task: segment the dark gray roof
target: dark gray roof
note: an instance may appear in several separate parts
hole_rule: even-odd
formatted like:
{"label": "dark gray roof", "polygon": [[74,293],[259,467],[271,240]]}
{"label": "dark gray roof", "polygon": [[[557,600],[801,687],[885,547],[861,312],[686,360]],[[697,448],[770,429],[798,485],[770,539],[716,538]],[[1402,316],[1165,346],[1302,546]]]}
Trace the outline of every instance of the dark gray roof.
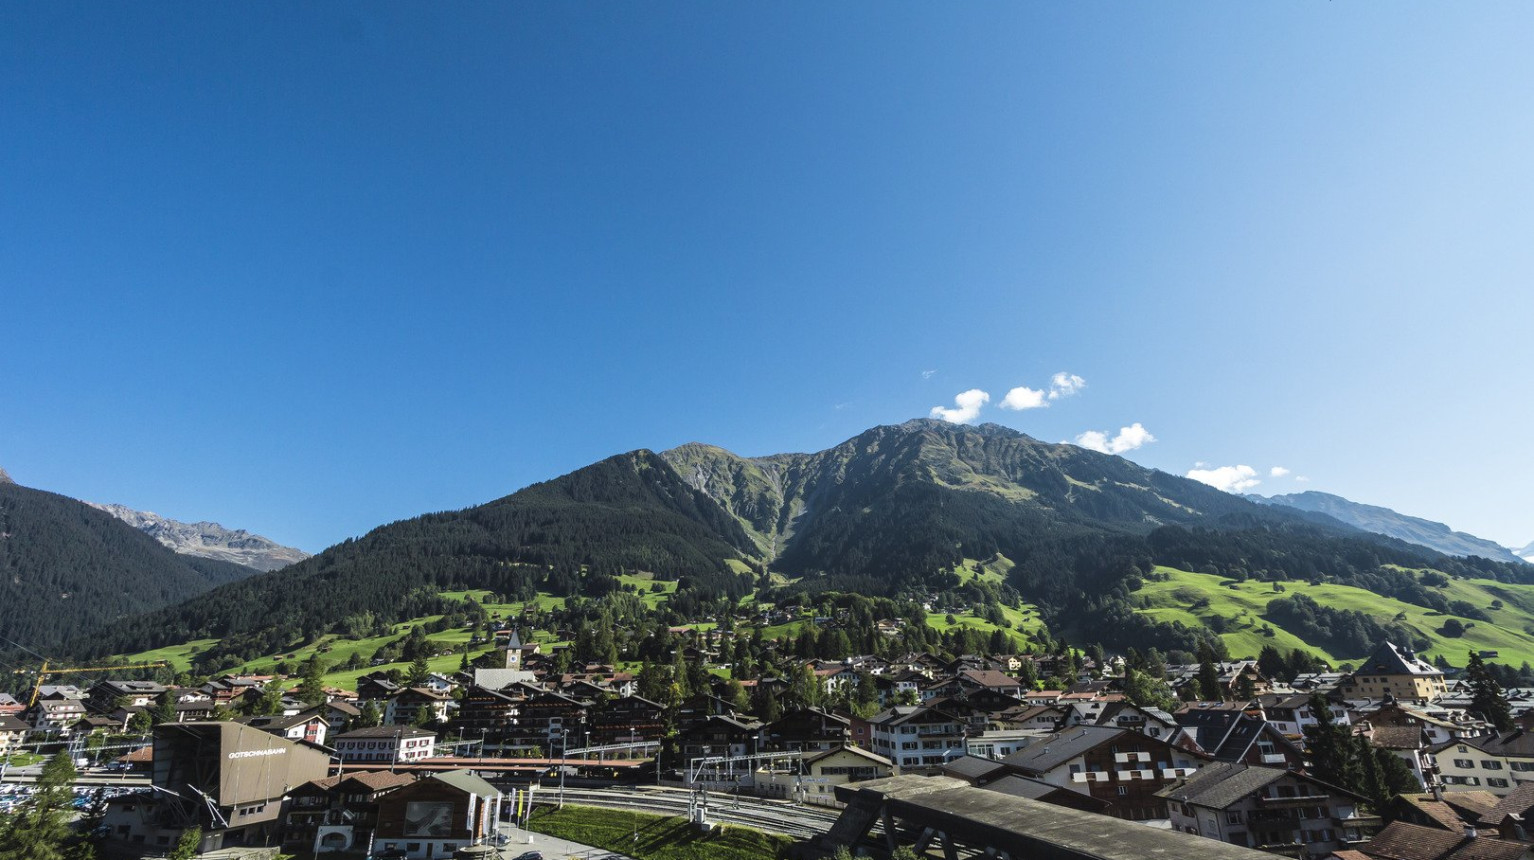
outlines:
{"label": "dark gray roof", "polygon": [[1011,774],[992,781],[983,786],[984,790],[1000,792],[1009,796],[1040,800],[1055,792],[1069,790],[1043,781],[1015,774]]}
{"label": "dark gray roof", "polygon": [[939,826],[961,841],[990,845],[1019,857],[1048,857],[1063,860],[1148,860],[1152,858],[1199,858],[1203,860],[1272,860],[1272,855],[1243,847],[1154,828],[1139,823],[970,786],[950,777],[900,776],[837,787],[836,798],[861,809],[877,811],[884,804],[892,814],[914,824]]}
{"label": "dark gray roof", "polygon": [[1444,673],[1433,665],[1417,657],[1412,651],[1399,648],[1392,643],[1386,641],[1367,659],[1355,670],[1355,674],[1408,675],[1442,677]]}
{"label": "dark gray roof", "polygon": [[1029,772],[1042,773],[1051,770],[1095,748],[1111,741],[1125,734],[1127,730],[1114,727],[1084,726],[1073,728],[1044,737],[1003,759],[1004,764]]}
{"label": "dark gray roof", "polygon": [[942,770],[944,775],[956,777],[971,782],[985,777],[998,771],[1006,771],[1006,765],[999,761],[970,755],[966,755],[955,759],[943,765]]}
{"label": "dark gray roof", "polygon": [[1194,774],[1157,792],[1157,796],[1215,809],[1223,809],[1277,781],[1287,774],[1286,770],[1221,762],[1216,762],[1204,766]]}

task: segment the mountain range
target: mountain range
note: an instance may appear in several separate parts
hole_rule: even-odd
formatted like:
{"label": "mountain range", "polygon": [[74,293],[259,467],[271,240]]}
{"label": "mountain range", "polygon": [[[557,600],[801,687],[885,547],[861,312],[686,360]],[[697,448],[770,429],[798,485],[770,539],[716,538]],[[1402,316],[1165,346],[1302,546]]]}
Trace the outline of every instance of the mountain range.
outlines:
{"label": "mountain range", "polygon": [[441,591],[487,589],[508,599],[529,600],[538,594],[598,596],[618,588],[618,574],[645,572],[678,584],[667,605],[679,615],[713,612],[767,584],[767,571],[791,580],[777,591],[854,591],[865,594],[924,593],[957,586],[956,569],[973,561],[1005,557],[1014,563],[1004,584],[1038,606],[1053,628],[1167,648],[1191,648],[1209,634],[1135,613],[1133,589],[1159,566],[1276,579],[1324,579],[1425,599],[1413,580],[1390,571],[1436,569],[1457,576],[1519,581],[1534,574],[1527,564],[1455,559],[1387,536],[1366,533],[1325,514],[1257,502],[1075,445],[1045,443],[999,425],[966,426],[921,419],[873,428],[823,452],[744,457],[714,446],[694,442],[660,453],[642,450],[621,454],[482,505],[390,523],[280,570],[226,585],[177,605],[118,623],[79,643],[79,650],[98,654],[129,653],[199,639],[221,640],[203,656],[227,665],[336,631],[445,611],[435,596]]}
{"label": "mountain range", "polygon": [[137,511],[121,505],[86,502],[91,506],[106,512],[154,538],[164,546],[180,554],[225,561],[250,567],[263,572],[279,569],[309,557],[308,553],[278,544],[270,539],[242,530],[232,530],[212,522],[185,523],[150,512]]}
{"label": "mountain range", "polygon": [[1454,556],[1476,556],[1503,561],[1534,561],[1534,544],[1516,552],[1492,541],[1454,530],[1444,524],[1402,514],[1388,508],[1355,502],[1336,495],[1314,491],[1272,496],[1247,495],[1248,499],[1263,504],[1277,505],[1327,515],[1364,531],[1383,534]]}

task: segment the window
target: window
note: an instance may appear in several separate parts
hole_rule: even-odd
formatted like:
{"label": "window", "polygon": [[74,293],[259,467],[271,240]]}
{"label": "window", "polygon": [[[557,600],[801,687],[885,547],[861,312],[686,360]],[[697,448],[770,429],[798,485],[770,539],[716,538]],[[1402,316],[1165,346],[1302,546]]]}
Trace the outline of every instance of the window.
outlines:
{"label": "window", "polygon": [[1471,769],[1474,767],[1474,761],[1469,759],[1454,759],[1453,763],[1456,768]]}
{"label": "window", "polygon": [[1127,795],[1127,787],[1121,785],[1117,787],[1117,793],[1119,796],[1123,796]]}
{"label": "window", "polygon": [[1508,780],[1500,778],[1495,778],[1489,777],[1486,781],[1488,786],[1491,787],[1506,788],[1509,784]]}
{"label": "window", "polygon": [[1481,765],[1483,769],[1492,770],[1501,770],[1503,767],[1502,762],[1493,760],[1482,760]]}
{"label": "window", "polygon": [[1241,812],[1238,810],[1232,810],[1227,812],[1227,823],[1232,824],[1241,824]]}

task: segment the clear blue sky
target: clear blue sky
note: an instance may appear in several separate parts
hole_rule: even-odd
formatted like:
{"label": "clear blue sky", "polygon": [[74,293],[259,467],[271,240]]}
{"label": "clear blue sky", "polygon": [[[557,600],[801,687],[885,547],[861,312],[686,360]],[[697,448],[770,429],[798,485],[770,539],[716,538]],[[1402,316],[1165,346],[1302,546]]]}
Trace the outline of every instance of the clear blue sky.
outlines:
{"label": "clear blue sky", "polygon": [[[6,4],[0,11],[0,462],[21,484],[251,530],[311,551],[395,519],[483,502],[620,451],[703,440],[749,455],[826,448],[870,426],[926,415],[971,388],[991,395],[979,416],[1054,442],[1139,424],[1156,439],[1124,455],[1170,472],[1248,465],[1261,493],[1319,489],[1433,518],[1507,544],[1534,541],[1534,460],[1522,447],[1534,425],[1534,51],[1534,6],[1515,4],[604,3]],[[1042,390],[1062,370],[1086,380],[1080,391],[1022,412],[997,408],[1011,388]]]}

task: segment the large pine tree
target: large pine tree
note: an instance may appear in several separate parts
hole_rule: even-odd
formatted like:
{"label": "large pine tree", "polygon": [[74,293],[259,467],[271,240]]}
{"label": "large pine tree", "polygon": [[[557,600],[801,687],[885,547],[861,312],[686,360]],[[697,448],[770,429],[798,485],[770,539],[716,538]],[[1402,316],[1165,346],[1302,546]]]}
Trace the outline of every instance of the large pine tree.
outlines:
{"label": "large pine tree", "polygon": [[1514,726],[1509,703],[1504,691],[1488,670],[1479,654],[1471,650],[1466,670],[1466,677],[1471,689],[1471,710],[1477,712],[1500,732],[1510,731]]}

